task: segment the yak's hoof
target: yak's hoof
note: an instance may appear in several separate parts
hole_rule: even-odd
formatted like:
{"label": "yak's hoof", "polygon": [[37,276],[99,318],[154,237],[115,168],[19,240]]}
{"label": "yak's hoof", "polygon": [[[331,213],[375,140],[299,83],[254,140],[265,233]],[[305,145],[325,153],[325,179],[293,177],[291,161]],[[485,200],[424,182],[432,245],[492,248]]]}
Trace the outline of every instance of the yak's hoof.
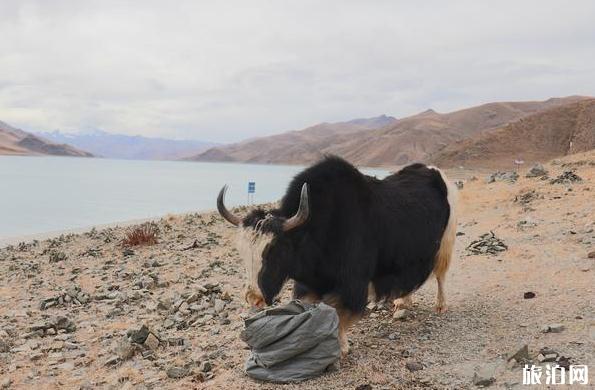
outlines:
{"label": "yak's hoof", "polygon": [[446,312],[447,311],[447,307],[446,304],[437,304],[435,307],[435,311],[438,313],[442,314]]}

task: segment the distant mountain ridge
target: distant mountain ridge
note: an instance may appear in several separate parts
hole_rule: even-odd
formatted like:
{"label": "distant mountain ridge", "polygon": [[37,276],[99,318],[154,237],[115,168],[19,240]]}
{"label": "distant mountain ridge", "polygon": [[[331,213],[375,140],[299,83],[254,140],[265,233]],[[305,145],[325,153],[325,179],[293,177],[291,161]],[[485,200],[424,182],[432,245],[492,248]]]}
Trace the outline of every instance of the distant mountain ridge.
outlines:
{"label": "distant mountain ridge", "polygon": [[505,102],[490,103],[442,114],[430,109],[413,116],[397,119],[387,116],[336,123],[324,123],[298,131],[292,131],[267,137],[263,137],[210,149],[189,159],[198,161],[226,161],[287,164],[310,164],[326,154],[334,154],[342,157],[359,166],[399,166],[416,161],[429,162],[432,156],[448,146],[487,131],[493,130],[540,112],[592,98],[580,96],[561,97],[541,101]]}
{"label": "distant mountain ridge", "polygon": [[64,143],[56,143],[39,136],[32,134],[11,126],[4,122],[0,121],[0,155],[49,155],[62,156],[85,157],[93,157],[93,154]]}
{"label": "distant mountain ridge", "polygon": [[239,143],[212,148],[188,159],[198,161],[229,161],[280,164],[301,164],[318,160],[324,155],[326,149],[340,142],[348,142],[354,134],[367,131],[389,125],[398,121],[394,117],[383,115],[372,118],[360,118],[345,122],[329,123],[321,123],[302,130],[288,132],[276,135],[248,140]]}
{"label": "distant mountain ridge", "polygon": [[501,127],[481,133],[449,145],[431,157],[432,162],[441,166],[449,167],[461,165],[468,166],[501,167],[510,167],[513,159],[521,159],[528,163],[532,162],[545,161],[558,157],[588,151],[595,148],[595,99],[588,99],[558,106],[536,113]]}
{"label": "distant mountain ridge", "polygon": [[120,134],[114,134],[99,130],[95,130],[91,132],[77,134],[63,133],[59,131],[40,133],[39,134],[46,138],[56,142],[66,142],[80,148],[88,150],[98,156],[109,158],[127,159],[156,160],[177,160],[191,155],[214,146],[218,144],[206,142],[190,140],[177,140],[139,136],[132,136]]}

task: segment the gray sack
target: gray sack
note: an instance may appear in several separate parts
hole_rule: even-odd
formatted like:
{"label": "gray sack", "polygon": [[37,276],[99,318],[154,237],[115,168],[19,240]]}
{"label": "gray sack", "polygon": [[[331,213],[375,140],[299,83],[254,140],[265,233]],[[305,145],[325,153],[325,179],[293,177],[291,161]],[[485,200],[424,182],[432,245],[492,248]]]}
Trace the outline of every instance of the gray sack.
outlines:
{"label": "gray sack", "polygon": [[323,303],[314,305],[303,303],[299,301],[292,301],[286,305],[272,308],[262,311],[245,321],[245,328],[239,337],[248,344],[252,352],[245,365],[246,374],[257,380],[279,382],[296,382],[315,377],[321,374],[340,357],[340,348],[338,340],[338,328],[339,320],[335,309]]}

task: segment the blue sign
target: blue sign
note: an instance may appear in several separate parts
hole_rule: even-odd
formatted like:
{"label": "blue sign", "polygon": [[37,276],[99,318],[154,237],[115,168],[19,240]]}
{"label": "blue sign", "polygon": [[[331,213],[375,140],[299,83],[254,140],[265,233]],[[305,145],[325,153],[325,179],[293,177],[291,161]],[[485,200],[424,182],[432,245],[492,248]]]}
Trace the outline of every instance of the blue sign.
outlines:
{"label": "blue sign", "polygon": [[248,193],[251,194],[255,193],[255,182],[248,182]]}

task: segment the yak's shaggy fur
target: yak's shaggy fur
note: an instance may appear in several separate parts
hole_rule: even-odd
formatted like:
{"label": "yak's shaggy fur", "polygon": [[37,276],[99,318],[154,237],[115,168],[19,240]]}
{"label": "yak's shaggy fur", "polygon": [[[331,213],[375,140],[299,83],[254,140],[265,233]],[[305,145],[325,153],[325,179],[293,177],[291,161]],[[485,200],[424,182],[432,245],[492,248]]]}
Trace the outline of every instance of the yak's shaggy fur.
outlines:
{"label": "yak's shaggy fur", "polygon": [[[362,313],[368,301],[368,284],[372,285],[376,299],[396,298],[408,295],[422,285],[438,266],[442,275],[448,266],[454,238],[454,227],[449,198],[453,199],[452,186],[448,186],[440,171],[421,164],[413,164],[382,180],[364,175],[349,163],[337,157],[328,157],[297,175],[289,186],[280,208],[267,214],[262,210],[254,210],[242,222],[242,229],[254,229],[272,239],[262,250],[262,261],[259,267],[257,282],[266,303],[271,304],[288,278],[296,281],[295,297],[316,296],[320,298],[332,296],[344,310],[356,315]],[[281,228],[284,220],[294,215],[299,206],[301,189],[304,183],[308,183],[310,214],[308,222],[286,233]]]}

